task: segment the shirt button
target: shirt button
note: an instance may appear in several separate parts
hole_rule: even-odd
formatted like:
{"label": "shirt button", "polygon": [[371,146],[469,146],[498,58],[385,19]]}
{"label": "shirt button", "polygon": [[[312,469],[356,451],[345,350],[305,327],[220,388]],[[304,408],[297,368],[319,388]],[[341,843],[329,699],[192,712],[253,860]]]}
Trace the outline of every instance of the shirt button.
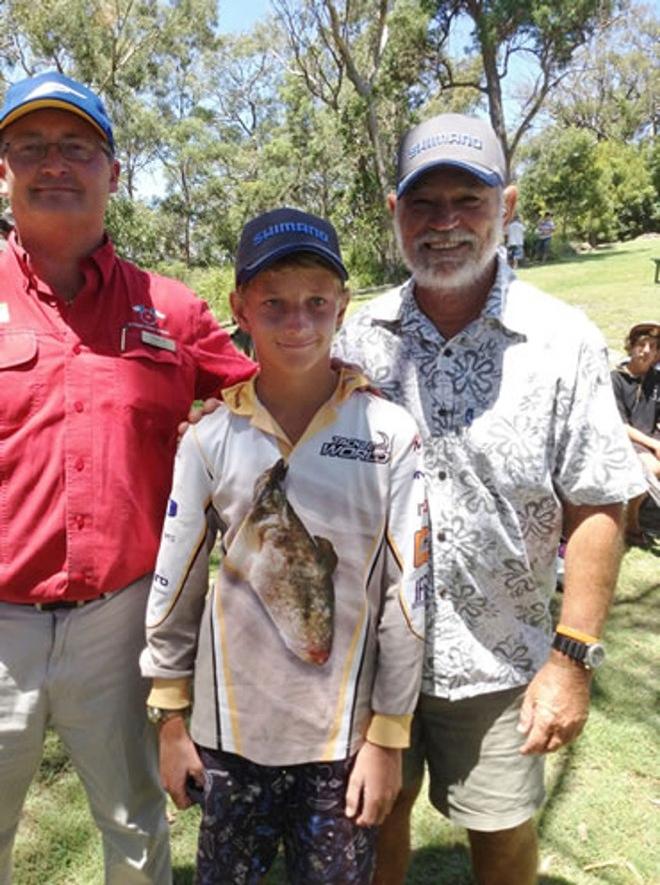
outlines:
{"label": "shirt button", "polygon": [[80,472],[84,469],[84,465],[85,463],[83,458],[79,457],[75,462],[74,466],[76,470]]}
{"label": "shirt button", "polygon": [[74,406],[75,411],[79,413],[83,412],[84,410],[84,406],[83,402],[79,401],[75,401]]}
{"label": "shirt button", "polygon": [[451,348],[446,348],[443,355],[448,358],[452,356],[453,354],[453,352]]}
{"label": "shirt button", "polygon": [[438,591],[438,596],[443,599],[447,597],[447,590],[444,588],[440,588]]}
{"label": "shirt button", "polygon": [[446,539],[446,533],[443,531],[439,531],[436,536],[436,539],[440,542],[444,542]]}
{"label": "shirt button", "polygon": [[73,352],[75,355],[79,355],[81,353],[82,349],[81,345],[76,343],[73,347]]}
{"label": "shirt button", "polygon": [[84,515],[80,514],[78,514],[75,518],[75,522],[78,529],[81,530],[84,528],[85,524],[85,519]]}
{"label": "shirt button", "polygon": [[438,478],[439,480],[443,481],[447,478],[447,474],[446,472],[442,470],[438,472]]}

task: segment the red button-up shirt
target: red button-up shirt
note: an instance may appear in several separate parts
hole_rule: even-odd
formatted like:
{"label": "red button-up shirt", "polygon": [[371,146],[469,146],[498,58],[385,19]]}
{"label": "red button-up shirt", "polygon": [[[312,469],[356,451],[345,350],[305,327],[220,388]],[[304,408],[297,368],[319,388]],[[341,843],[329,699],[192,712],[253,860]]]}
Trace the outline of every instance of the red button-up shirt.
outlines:
{"label": "red button-up shirt", "polygon": [[153,569],[170,483],[179,421],[185,417],[193,398],[204,398],[253,374],[255,365],[236,350],[205,304],[181,283],[148,273],[117,257],[108,241],[82,263],[85,284],[72,302],[66,303],[30,270],[27,256],[12,236],[8,250],[0,256],[0,601],[16,603],[89,599],[125,586]]}

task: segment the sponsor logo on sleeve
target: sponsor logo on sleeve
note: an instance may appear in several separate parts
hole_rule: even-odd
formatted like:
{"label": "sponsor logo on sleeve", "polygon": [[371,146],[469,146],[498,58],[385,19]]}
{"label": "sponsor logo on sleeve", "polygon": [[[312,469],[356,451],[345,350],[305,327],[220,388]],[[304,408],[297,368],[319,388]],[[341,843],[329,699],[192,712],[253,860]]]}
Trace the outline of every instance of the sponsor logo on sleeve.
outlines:
{"label": "sponsor logo on sleeve", "polygon": [[431,582],[429,574],[425,573],[416,580],[414,587],[414,599],[412,605],[413,609],[416,609],[425,605],[426,601],[431,598]]}

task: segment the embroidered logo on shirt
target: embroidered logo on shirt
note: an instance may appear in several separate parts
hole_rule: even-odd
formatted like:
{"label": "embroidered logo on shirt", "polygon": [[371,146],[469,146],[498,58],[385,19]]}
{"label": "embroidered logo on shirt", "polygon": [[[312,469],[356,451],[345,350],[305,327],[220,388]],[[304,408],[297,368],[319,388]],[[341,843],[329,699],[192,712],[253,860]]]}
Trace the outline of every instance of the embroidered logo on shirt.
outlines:
{"label": "embroidered logo on shirt", "polygon": [[10,320],[9,307],[8,303],[4,302],[0,302],[0,323],[8,323]]}
{"label": "embroidered logo on shirt", "polygon": [[143,305],[133,305],[132,309],[144,323],[153,326],[157,326],[159,320],[164,320],[166,315],[152,306]]}
{"label": "embroidered logo on shirt", "polygon": [[381,438],[379,442],[333,435],[331,442],[323,443],[320,452],[322,456],[342,458],[352,460],[358,460],[370,463],[387,464],[391,458],[391,446],[389,437],[384,433],[379,431],[378,434]]}

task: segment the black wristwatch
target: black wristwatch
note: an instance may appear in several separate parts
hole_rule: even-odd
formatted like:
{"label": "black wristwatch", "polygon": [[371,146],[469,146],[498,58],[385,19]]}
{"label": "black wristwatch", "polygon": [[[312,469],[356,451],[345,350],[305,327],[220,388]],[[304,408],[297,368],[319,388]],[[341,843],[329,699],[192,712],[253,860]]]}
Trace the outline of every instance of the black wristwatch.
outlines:
{"label": "black wristwatch", "polygon": [[184,717],[188,715],[190,708],[169,709],[165,709],[155,706],[147,705],[147,718],[149,722],[155,725],[160,725],[172,718],[177,717]]}
{"label": "black wristwatch", "polygon": [[603,644],[597,641],[587,642],[564,634],[560,632],[555,632],[552,644],[553,648],[566,656],[579,663],[587,669],[596,669],[602,665],[606,656],[605,650]]}

